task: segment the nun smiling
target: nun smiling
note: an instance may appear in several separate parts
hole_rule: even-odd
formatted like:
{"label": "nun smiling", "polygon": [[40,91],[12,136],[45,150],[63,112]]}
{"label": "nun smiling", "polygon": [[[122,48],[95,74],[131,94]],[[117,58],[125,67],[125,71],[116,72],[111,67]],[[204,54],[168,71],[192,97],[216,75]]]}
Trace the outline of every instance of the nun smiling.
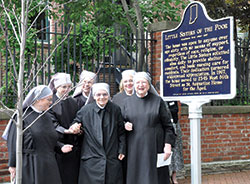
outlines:
{"label": "nun smiling", "polygon": [[81,156],[79,178],[78,183],[101,184],[105,183],[108,184],[122,184],[123,182],[122,168],[120,160],[122,160],[125,156],[125,132],[123,120],[120,108],[109,100],[110,96],[109,85],[105,83],[97,83],[92,85],[92,92],[95,102],[90,104],[85,105],[78,113],[71,128],[75,133],[79,132],[81,125],[83,132],[83,137],[84,135],[81,151]]}

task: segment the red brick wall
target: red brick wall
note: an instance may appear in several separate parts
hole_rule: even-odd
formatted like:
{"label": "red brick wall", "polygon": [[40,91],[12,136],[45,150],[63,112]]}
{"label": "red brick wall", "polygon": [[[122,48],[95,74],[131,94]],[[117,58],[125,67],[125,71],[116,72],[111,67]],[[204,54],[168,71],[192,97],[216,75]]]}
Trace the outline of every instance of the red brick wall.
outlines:
{"label": "red brick wall", "polygon": [[[201,121],[201,158],[203,163],[205,162],[228,161],[239,160],[250,159],[250,112],[245,114],[223,114],[203,115],[203,118],[199,121]],[[183,147],[184,163],[189,165],[190,161],[190,122],[187,115],[182,115],[180,119],[180,123],[183,135]]]}
{"label": "red brick wall", "polygon": [[156,32],[155,34],[154,32],[154,36],[153,39],[157,40],[153,46],[152,59],[152,74],[153,82],[154,86],[158,81],[159,83],[161,72],[161,41],[162,43],[161,36],[161,32]]}
{"label": "red brick wall", "polygon": [[0,138],[1,136],[0,141],[0,183],[5,182],[9,182],[9,178],[8,165],[8,159],[7,148],[6,141],[1,138],[3,137],[1,137],[6,125],[8,121],[9,120],[0,120]]}

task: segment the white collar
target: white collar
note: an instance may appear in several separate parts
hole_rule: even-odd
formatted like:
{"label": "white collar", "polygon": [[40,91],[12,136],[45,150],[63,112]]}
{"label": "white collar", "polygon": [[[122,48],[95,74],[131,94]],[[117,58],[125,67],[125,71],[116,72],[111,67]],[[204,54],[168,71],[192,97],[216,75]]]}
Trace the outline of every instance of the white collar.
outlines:
{"label": "white collar", "polygon": [[127,90],[124,90],[127,96],[132,96],[134,94],[134,90],[133,89],[132,94],[129,94],[125,91]]}
{"label": "white collar", "polygon": [[85,98],[88,98],[88,96],[86,96],[86,95],[83,91],[82,94]]}
{"label": "white collar", "polygon": [[139,96],[136,92],[137,97],[142,98],[148,95],[148,91],[143,97]]}
{"label": "white collar", "polygon": [[97,103],[96,102],[97,106],[101,109],[104,109],[105,108],[107,104],[103,107],[101,106]]}

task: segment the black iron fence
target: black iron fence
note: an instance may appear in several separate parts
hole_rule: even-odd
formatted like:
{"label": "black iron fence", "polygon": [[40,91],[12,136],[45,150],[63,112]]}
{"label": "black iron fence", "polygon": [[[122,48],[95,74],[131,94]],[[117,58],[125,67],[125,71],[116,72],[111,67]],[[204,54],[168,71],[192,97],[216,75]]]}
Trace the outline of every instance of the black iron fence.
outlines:
{"label": "black iron fence", "polygon": [[[142,70],[142,68],[138,68],[138,60],[140,53],[138,45],[142,43],[144,46],[144,70],[150,71],[148,63],[150,62],[150,46],[153,41],[149,37],[149,33],[145,31],[145,39],[137,39],[137,34],[132,34],[127,27],[115,26],[112,28],[104,28],[88,27],[81,25],[70,25],[66,26],[55,24],[54,26],[39,32],[30,39],[27,40],[27,48],[24,75],[25,80],[24,87],[28,91],[33,87],[39,84],[48,84],[52,75],[58,72],[65,72],[70,73],[74,85],[76,85],[79,80],[79,76],[82,70],[86,70],[95,72],[99,71],[98,76],[98,81],[108,82],[111,86],[111,94],[117,93],[121,77],[121,72],[126,69]],[[13,108],[16,101],[16,84],[17,75],[13,70],[13,65],[16,65],[16,69],[18,70],[19,56],[19,49],[14,47],[9,47],[11,51],[11,55],[7,50],[7,39],[4,48],[1,48],[0,55],[1,60],[0,65],[1,69],[0,96],[2,102]]]}
{"label": "black iron fence", "polygon": [[[109,83],[111,87],[111,94],[115,94],[118,90],[119,82],[121,78],[121,72],[126,69],[130,69],[151,71],[150,64],[152,52],[150,48],[155,40],[150,39],[148,31],[145,34],[145,39],[136,39],[138,34],[132,34],[127,27],[116,26],[112,28],[95,28],[99,31],[93,31],[94,27],[88,27],[80,25],[70,25],[66,26],[54,24],[53,28],[43,30],[30,39],[28,39],[24,75],[25,79],[24,86],[28,91],[34,86],[41,84],[47,84],[54,73],[59,72],[66,72],[71,74],[74,85],[78,82],[81,71],[86,70],[95,72],[99,71],[97,80]],[[237,96],[231,100],[218,100],[212,101],[209,105],[245,105],[250,104],[250,92],[249,88],[250,82],[249,77],[250,53],[249,40],[239,40],[236,44],[235,63],[237,71]],[[15,64],[18,71],[19,55],[19,49],[12,47],[11,54],[7,51],[9,47],[5,39],[6,44],[1,48],[0,53],[1,62],[0,63],[0,97],[2,102],[13,108],[16,101],[16,84],[17,74],[12,70]],[[139,68],[138,62],[140,53],[139,47],[142,43],[145,47],[144,54],[144,68]]]}
{"label": "black iron fence", "polygon": [[249,85],[250,87],[250,72],[249,74],[250,66],[250,40],[244,39],[238,39],[235,45],[235,57],[236,77],[236,93],[237,93],[235,98],[230,100],[215,100],[213,101],[208,105],[250,105],[250,90]]}

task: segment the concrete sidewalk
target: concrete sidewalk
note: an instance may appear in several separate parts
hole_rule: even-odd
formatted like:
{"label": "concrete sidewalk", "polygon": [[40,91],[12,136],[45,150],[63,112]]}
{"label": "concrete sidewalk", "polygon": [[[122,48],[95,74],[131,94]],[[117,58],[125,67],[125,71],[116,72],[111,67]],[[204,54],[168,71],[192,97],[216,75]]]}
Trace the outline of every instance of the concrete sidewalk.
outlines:
{"label": "concrete sidewalk", "polygon": [[[231,173],[223,174],[205,175],[202,176],[202,184],[250,184],[250,171],[241,171],[243,172]],[[178,183],[181,184],[191,184],[191,177],[183,179],[178,179]]]}

